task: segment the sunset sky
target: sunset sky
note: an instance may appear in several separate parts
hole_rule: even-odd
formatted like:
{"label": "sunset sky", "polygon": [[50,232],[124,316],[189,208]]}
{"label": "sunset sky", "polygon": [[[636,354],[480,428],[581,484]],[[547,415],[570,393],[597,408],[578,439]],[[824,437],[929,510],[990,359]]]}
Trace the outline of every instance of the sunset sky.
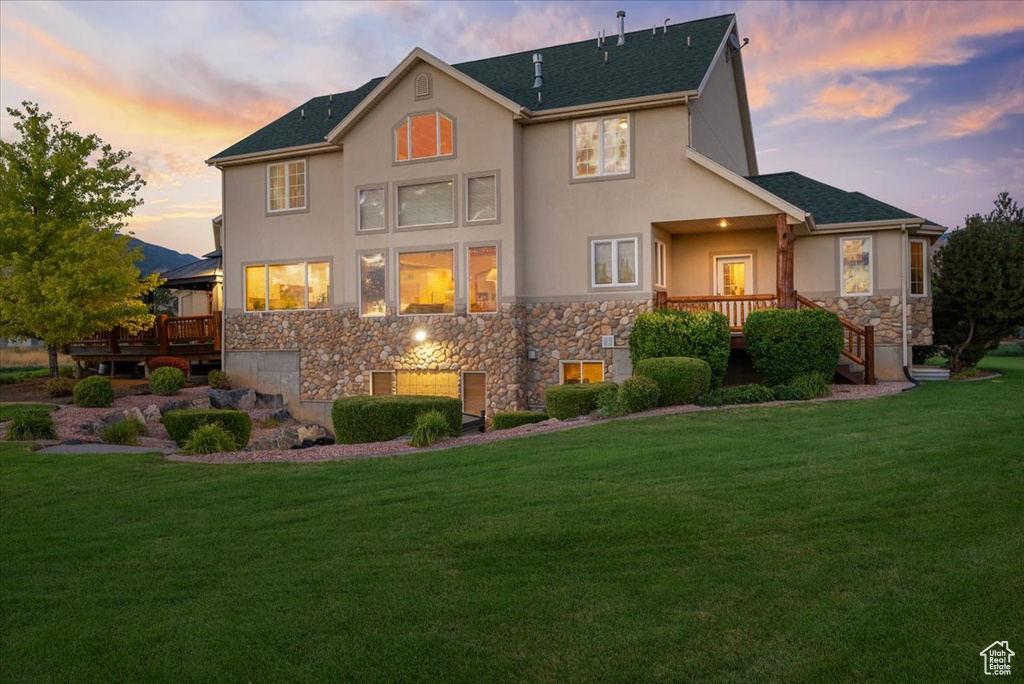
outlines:
{"label": "sunset sky", "polygon": [[[1007,190],[1024,204],[1024,2],[765,2],[339,3],[317,2],[4,2],[0,3],[0,103],[6,108],[31,99],[83,132],[95,132],[115,147],[133,151],[132,161],[149,182],[130,228],[143,240],[199,255],[213,248],[210,219],[220,212],[220,174],[202,161],[313,96],[356,88],[372,77],[385,75],[417,45],[450,63],[595,37],[600,28],[615,33],[617,8],[627,10],[627,30],[736,12],[740,35],[751,38],[743,53],[761,173],[793,170],[848,190],[858,190],[951,227],[961,224],[966,213],[987,212],[998,191]],[[13,138],[12,118],[4,112],[0,119],[0,137]]]}

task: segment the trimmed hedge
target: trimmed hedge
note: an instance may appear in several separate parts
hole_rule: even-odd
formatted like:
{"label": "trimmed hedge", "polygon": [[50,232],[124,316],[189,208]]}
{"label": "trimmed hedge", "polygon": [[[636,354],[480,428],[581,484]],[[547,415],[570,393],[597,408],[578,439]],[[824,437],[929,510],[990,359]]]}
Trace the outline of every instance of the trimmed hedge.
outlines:
{"label": "trimmed hedge", "polygon": [[163,367],[170,367],[177,368],[187,377],[189,373],[189,363],[184,359],[178,357],[166,356],[158,356],[149,360],[146,364],[150,371]]}
{"label": "trimmed hedge", "polygon": [[588,415],[598,407],[597,401],[600,394],[609,388],[618,387],[614,382],[602,382],[598,383],[586,383],[549,386],[546,391],[545,402],[548,415],[559,420],[564,420],[580,416]]}
{"label": "trimmed hedge", "polygon": [[115,398],[113,387],[109,379],[97,376],[92,376],[79,381],[73,389],[74,402],[78,407],[106,408],[111,406]]}
{"label": "trimmed hedge", "polygon": [[649,410],[658,406],[660,401],[661,393],[657,383],[649,377],[636,375],[625,379],[619,388],[618,399],[628,412],[633,413]]}
{"label": "trimmed hedge", "polygon": [[492,417],[493,430],[502,430],[514,428],[523,425],[542,422],[549,419],[548,413],[537,411],[510,411],[496,414]]}
{"label": "trimmed hedge", "polygon": [[843,329],[839,318],[835,313],[821,309],[769,309],[752,312],[747,316],[743,331],[749,356],[755,370],[767,385],[771,386],[790,383],[798,376],[816,372],[827,378],[833,377],[843,343]]}
{"label": "trimmed hedge", "polygon": [[828,381],[832,376],[826,376],[820,373],[812,372],[795,377],[790,383],[790,386],[806,394],[808,399],[813,398],[821,398],[831,396],[831,391]]}
{"label": "trimmed hedge", "polygon": [[686,357],[702,359],[709,364],[712,372],[712,384],[719,388],[725,376],[730,352],[731,334],[728,317],[716,311],[686,312],[660,310],[655,312],[639,314],[631,331],[629,342],[631,359],[634,365],[649,358],[675,357]]}
{"label": "trimmed hedge", "polygon": [[333,403],[331,415],[337,443],[346,444],[387,441],[412,433],[418,415],[433,410],[439,411],[447,419],[450,437],[458,437],[462,432],[462,405],[459,399],[441,396],[385,395],[381,396],[356,396],[339,398]]}
{"label": "trimmed hedge", "polygon": [[251,421],[247,412],[236,410],[201,409],[180,409],[166,412],[162,417],[162,421],[170,437],[180,446],[184,446],[194,430],[204,425],[219,425],[232,435],[236,449],[241,449],[248,445],[251,434]]}
{"label": "trimmed hedge", "polygon": [[698,397],[708,392],[712,382],[712,371],[710,365],[702,359],[685,357],[647,358],[634,365],[634,375],[646,377],[654,381],[660,390],[660,406],[668,406],[694,403]]}
{"label": "trimmed hedge", "polygon": [[186,382],[185,374],[177,368],[170,366],[164,366],[153,371],[150,376],[149,385],[151,392],[156,395],[165,396],[171,396],[176,395]]}

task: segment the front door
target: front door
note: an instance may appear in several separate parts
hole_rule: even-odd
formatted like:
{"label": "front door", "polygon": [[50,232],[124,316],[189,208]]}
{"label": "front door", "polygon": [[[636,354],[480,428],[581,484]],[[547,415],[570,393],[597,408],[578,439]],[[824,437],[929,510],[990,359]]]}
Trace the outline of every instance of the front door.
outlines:
{"label": "front door", "polygon": [[[752,255],[735,256],[715,257],[715,271],[716,295],[721,295],[733,297],[741,297],[753,294],[752,279]],[[729,318],[731,327],[736,328],[742,326],[744,317],[743,312],[745,308],[741,302],[720,302],[718,309]]]}

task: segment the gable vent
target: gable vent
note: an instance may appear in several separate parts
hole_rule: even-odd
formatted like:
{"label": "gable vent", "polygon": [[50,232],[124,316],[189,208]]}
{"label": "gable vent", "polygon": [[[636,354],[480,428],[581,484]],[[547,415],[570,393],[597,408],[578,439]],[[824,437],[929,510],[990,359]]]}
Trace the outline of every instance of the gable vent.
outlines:
{"label": "gable vent", "polygon": [[431,83],[430,76],[425,73],[420,73],[415,80],[415,99],[426,99],[431,97]]}

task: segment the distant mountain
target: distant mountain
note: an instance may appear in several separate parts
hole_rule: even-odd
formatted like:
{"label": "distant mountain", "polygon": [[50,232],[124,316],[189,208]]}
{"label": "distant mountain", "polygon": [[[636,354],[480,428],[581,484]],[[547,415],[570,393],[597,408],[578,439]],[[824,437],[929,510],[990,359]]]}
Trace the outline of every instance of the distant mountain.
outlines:
{"label": "distant mountain", "polygon": [[136,262],[143,276],[152,273],[162,273],[199,260],[195,255],[185,254],[163,247],[145,242],[131,236],[129,245],[133,248],[138,246],[142,247],[143,260]]}

